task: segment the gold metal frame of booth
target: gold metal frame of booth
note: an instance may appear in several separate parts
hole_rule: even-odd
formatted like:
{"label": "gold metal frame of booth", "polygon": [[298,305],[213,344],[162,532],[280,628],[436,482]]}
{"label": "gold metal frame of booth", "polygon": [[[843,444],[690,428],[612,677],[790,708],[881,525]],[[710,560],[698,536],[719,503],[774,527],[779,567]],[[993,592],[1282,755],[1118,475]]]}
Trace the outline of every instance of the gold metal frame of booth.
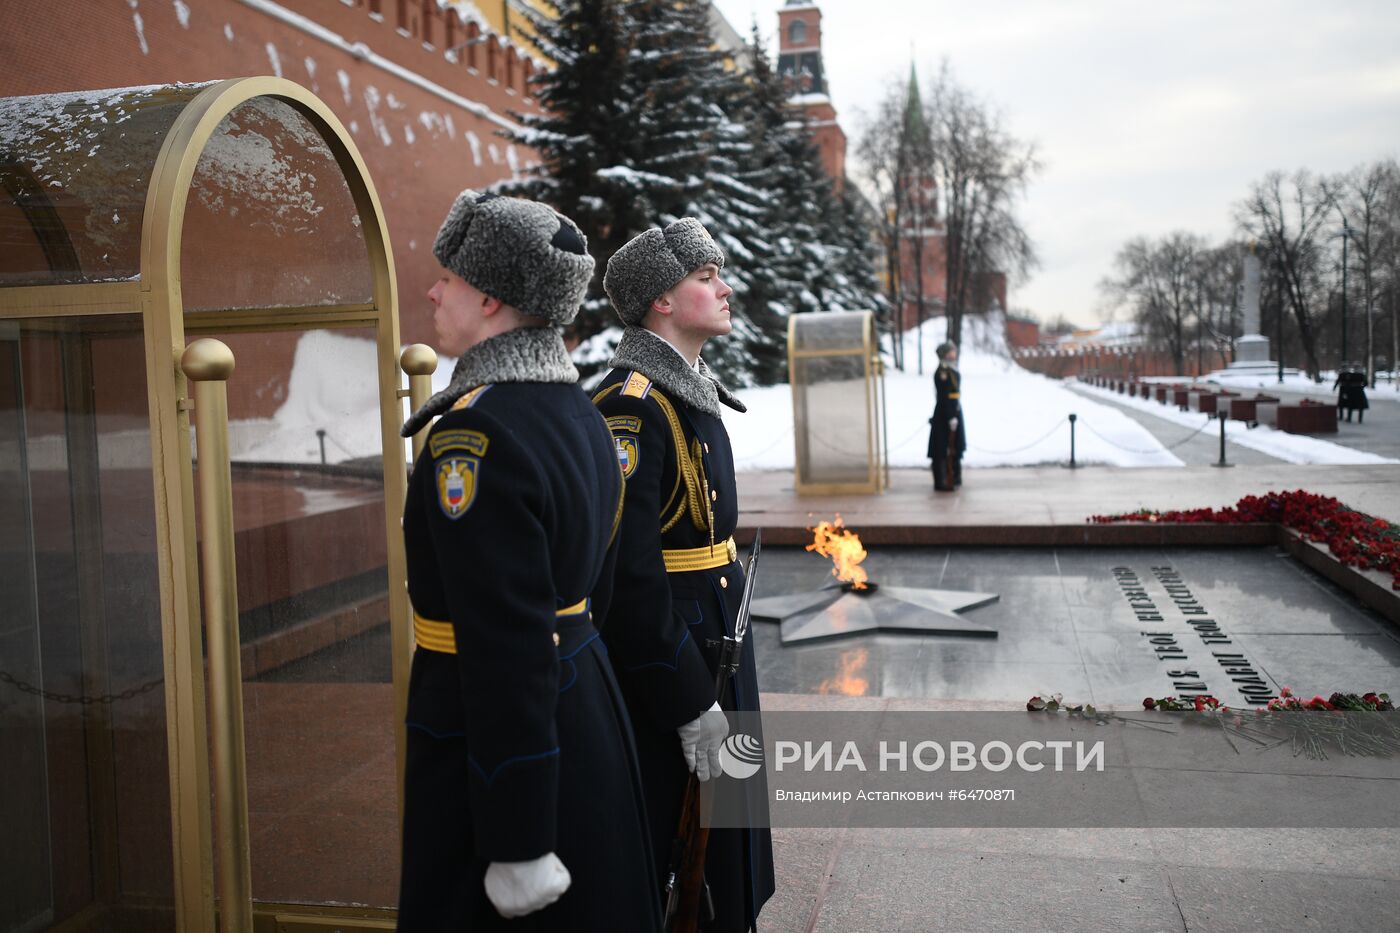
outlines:
{"label": "gold metal frame of booth", "polygon": [[[795,460],[794,465],[795,492],[799,495],[874,494],[883,492],[889,485],[885,406],[884,369],[874,337],[873,314],[862,312],[861,345],[855,346],[799,350],[796,331],[803,315],[790,315],[788,327],[788,371],[793,400]],[[817,483],[806,481],[802,471],[805,424],[799,422],[805,386],[799,384],[795,375],[797,371],[796,361],[800,359],[834,358],[858,355],[862,358],[866,406],[866,447],[867,479],[862,482],[832,483]]]}
{"label": "gold metal frame of booth", "polygon": [[[159,576],[174,868],[174,911],[177,930],[216,931],[207,713],[227,721],[235,715],[226,696],[212,696],[212,710],[206,710],[191,438],[192,387],[180,365],[188,337],[215,332],[358,327],[373,327],[376,339],[396,736],[400,806],[405,740],[403,725],[412,642],[406,589],[404,553],[398,511],[404,498],[407,477],[399,429],[403,421],[396,283],[382,209],[365,165],[349,134],[328,107],[303,87],[281,78],[257,77],[214,83],[187,102],[165,136],[146,192],[138,281],[0,287],[0,320],[140,314],[144,333]],[[199,158],[222,120],[242,104],[264,96],[289,105],[316,127],[337,161],[361,219],[372,279],[371,302],[311,307],[235,309],[185,316],[180,289],[180,254],[186,202]],[[237,925],[262,931],[357,930],[393,929],[394,911],[251,903],[251,890],[228,890],[229,873],[220,868],[224,930],[241,902],[252,914]],[[217,603],[233,592],[234,580],[231,554],[225,567],[205,577],[204,603]],[[220,862],[225,866],[237,853],[225,852],[221,833]],[[414,378],[414,396],[424,394],[426,378]],[[224,471],[222,495],[227,502],[232,494]],[[59,928],[79,928],[82,913]],[[221,533],[206,520],[205,534]]]}

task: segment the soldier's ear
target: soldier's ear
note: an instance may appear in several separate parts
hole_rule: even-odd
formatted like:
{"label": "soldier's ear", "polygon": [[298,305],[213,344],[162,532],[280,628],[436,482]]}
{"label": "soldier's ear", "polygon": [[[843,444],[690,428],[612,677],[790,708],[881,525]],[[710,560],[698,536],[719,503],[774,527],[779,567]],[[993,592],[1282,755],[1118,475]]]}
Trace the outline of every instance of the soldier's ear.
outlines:
{"label": "soldier's ear", "polygon": [[654,311],[660,314],[669,316],[673,311],[672,305],[669,297],[669,293],[665,293],[652,300],[650,307]]}
{"label": "soldier's ear", "polygon": [[503,306],[503,302],[496,298],[484,294],[483,297],[481,309],[483,317],[489,318],[499,311]]}

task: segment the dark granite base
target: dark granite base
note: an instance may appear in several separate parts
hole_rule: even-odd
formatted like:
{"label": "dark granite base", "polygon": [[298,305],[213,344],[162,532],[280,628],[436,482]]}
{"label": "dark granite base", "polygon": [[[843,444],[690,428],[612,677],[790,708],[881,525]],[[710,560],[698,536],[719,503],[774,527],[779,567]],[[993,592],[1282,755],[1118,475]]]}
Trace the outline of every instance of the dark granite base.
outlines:
{"label": "dark granite base", "polygon": [[[1375,689],[1400,694],[1400,638],[1394,625],[1279,548],[958,548],[885,548],[874,550],[864,565],[873,580],[890,587],[917,587],[998,593],[1000,600],[967,613],[968,618],[998,631],[998,638],[880,633],[802,645],[783,645],[773,625],[755,625],[752,637],[762,691],[1012,702],[1051,691],[1099,705],[1135,705],[1147,696],[1211,692],[1230,705],[1247,706],[1249,696],[1267,698],[1284,685],[1308,693]],[[829,563],[802,550],[771,547],[764,550],[756,597],[815,591],[829,581]],[[1141,583],[1154,610],[1136,614],[1112,570],[1127,567]],[[1170,567],[1194,601],[1178,605],[1152,570]]]}

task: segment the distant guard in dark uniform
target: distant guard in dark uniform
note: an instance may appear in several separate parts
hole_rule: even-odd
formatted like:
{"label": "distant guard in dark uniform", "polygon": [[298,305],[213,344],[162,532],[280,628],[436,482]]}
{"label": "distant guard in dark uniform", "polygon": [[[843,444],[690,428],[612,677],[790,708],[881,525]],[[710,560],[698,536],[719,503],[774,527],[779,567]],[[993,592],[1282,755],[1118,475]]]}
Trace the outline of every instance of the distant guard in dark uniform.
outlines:
{"label": "distant guard in dark uniform", "polygon": [[[612,604],[602,631],[630,709],[639,750],[656,863],[652,883],[659,885],[667,867],[689,769],[702,780],[721,779],[719,749],[728,729],[721,709],[758,711],[758,689],[752,644],[745,644],[739,670],[717,704],[714,691],[718,639],[733,632],[745,579],[732,537],[739,518],[731,443],[721,418],[721,403],[741,413],[745,408],[711,373],[699,354],[706,340],[730,333],[729,288],[721,278],[724,256],[698,220],[687,218],[629,240],[610,260],[603,284],[626,327],[609,372],[593,396],[612,432],[627,488]],[[774,888],[771,835],[767,828],[710,831],[705,873],[716,911],[712,931],[749,931]],[[744,799],[754,827],[766,822],[766,783],[761,772],[745,782]]]}
{"label": "distant guard in dark uniform", "polygon": [[931,461],[935,491],[952,491],[961,485],[961,460],[966,448],[966,438],[960,402],[960,374],[954,366],[959,352],[955,344],[946,342],[936,348],[940,363],[933,377],[936,399],[933,415],[930,420],[931,430],[927,454]]}
{"label": "distant guard in dark uniform", "polygon": [[449,386],[412,416],[402,432],[410,437],[439,413],[410,479],[403,521],[416,644],[410,680],[399,929],[408,933],[508,929],[563,931],[659,930],[660,912],[636,758],[627,713],[592,617],[605,611],[621,505],[622,478],[606,423],[581,390],[558,328],[574,318],[595,265],[576,225],[542,204],[465,191],[457,198],[433,245],[445,272],[429,293],[441,350],[460,357]]}
{"label": "distant guard in dark uniform", "polygon": [[1338,421],[1345,412],[1345,420],[1351,423],[1353,411],[1357,416],[1357,423],[1364,423],[1364,412],[1369,406],[1366,390],[1368,383],[1366,374],[1359,364],[1344,364],[1334,383],[1334,389],[1339,389],[1338,402]]}

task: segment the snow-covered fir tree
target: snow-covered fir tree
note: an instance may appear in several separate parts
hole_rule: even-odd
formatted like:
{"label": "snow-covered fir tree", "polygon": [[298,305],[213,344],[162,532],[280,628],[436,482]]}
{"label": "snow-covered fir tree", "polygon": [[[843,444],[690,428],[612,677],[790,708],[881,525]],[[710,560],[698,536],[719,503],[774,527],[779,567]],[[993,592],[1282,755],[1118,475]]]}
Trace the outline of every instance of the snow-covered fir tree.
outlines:
{"label": "snow-covered fir tree", "polygon": [[646,172],[676,178],[679,198],[659,210],[655,222],[662,225],[682,216],[696,216],[716,238],[728,257],[724,278],[736,291],[730,300],[733,331],[727,338],[708,344],[706,361],[730,384],[746,385],[775,379],[771,361],[782,356],[782,337],[763,328],[762,308],[753,301],[756,283],[767,273],[772,251],[766,227],[771,192],[747,178],[753,153],[748,129],[738,121],[733,101],[744,92],[744,77],[725,67],[725,55],[714,48],[707,2],[660,0],[630,0],[626,7],[635,27],[630,76],[638,105],[636,123],[648,131],[637,135],[639,166]]}
{"label": "snow-covered fir tree", "polygon": [[733,106],[737,116],[746,126],[751,146],[742,177],[750,186],[768,192],[762,223],[766,227],[767,263],[754,277],[750,297],[751,313],[774,345],[757,348],[754,379],[762,385],[786,379],[786,330],[790,314],[821,309],[820,301],[809,287],[814,278],[806,246],[819,241],[820,203],[830,195],[830,185],[821,167],[818,152],[797,111],[788,102],[788,91],[774,69],[755,25],[749,48],[752,67]]}
{"label": "snow-covered fir tree", "polygon": [[831,206],[824,216],[824,241],[832,245],[836,251],[831,261],[835,272],[832,282],[831,307],[847,310],[871,311],[881,318],[889,314],[891,306],[884,293],[875,270],[876,256],[876,243],[873,233],[875,222],[873,207],[852,183],[848,182],[839,194],[834,195]]}
{"label": "snow-covered fir tree", "polygon": [[871,230],[858,193],[848,183],[838,195],[823,166],[815,139],[799,108],[790,103],[790,90],[773,69],[756,27],[749,46],[753,65],[742,114],[754,141],[757,162],[761,167],[761,184],[773,190],[767,222],[775,245],[773,298],[766,304],[775,315],[834,310],[877,310],[878,283],[873,272]]}
{"label": "snow-covered fir tree", "polygon": [[[618,323],[601,284],[607,260],[634,232],[650,225],[649,202],[637,192],[637,179],[628,171],[633,158],[633,108],[628,77],[632,40],[630,25],[620,0],[567,0],[552,5],[547,12],[521,10],[532,22],[540,52],[557,63],[555,69],[535,71],[531,80],[534,95],[541,105],[541,114],[512,114],[524,129],[502,135],[531,147],[539,154],[540,162],[529,175],[497,184],[496,190],[544,201],[576,221],[588,239],[590,251],[599,262],[585,302],[571,335],[585,342]],[[610,357],[610,346],[598,349],[603,363]]]}
{"label": "snow-covered fir tree", "polygon": [[807,311],[872,308],[876,287],[861,238],[867,235],[858,215],[834,196],[809,133],[759,44],[754,50],[751,75],[727,69],[724,54],[715,50],[709,26],[709,3],[695,0],[556,0],[549,14],[532,14],[540,50],[558,64],[531,79],[544,114],[516,116],[524,129],[502,135],[536,149],[541,160],[531,175],[497,185],[497,190],[542,199],[577,220],[599,267],[572,335],[583,343],[574,356],[586,373],[605,365],[621,331],[600,283],[609,257],[633,235],[684,216],[699,217],[730,257],[725,277],[736,290],[731,302],[734,333],[706,347],[706,360],[731,385],[768,384],[785,379],[787,315]]}

